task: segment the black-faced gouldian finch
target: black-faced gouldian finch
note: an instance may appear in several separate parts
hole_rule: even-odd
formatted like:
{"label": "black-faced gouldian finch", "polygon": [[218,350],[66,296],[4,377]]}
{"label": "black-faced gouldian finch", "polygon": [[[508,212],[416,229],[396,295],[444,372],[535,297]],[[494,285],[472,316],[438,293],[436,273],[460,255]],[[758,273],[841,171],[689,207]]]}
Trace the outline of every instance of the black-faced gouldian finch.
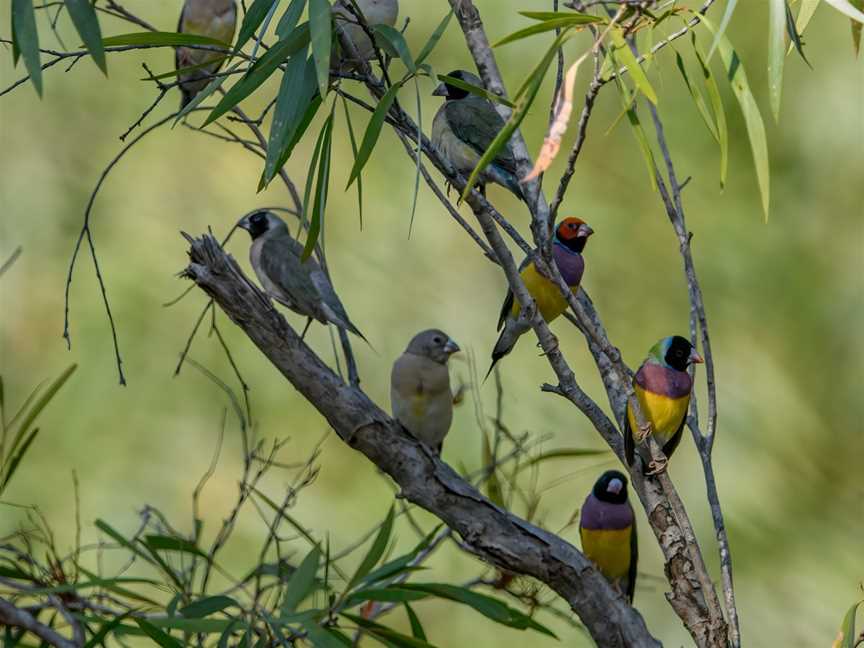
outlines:
{"label": "black-faced gouldian finch", "polygon": [[[484,98],[449,84],[441,83],[432,94],[444,97],[445,101],[434,117],[432,129],[432,143],[467,180],[483,154],[504,126],[504,121],[491,102]],[[496,157],[478,177],[478,190],[484,194],[486,184],[491,182],[503,186],[522,200],[523,195],[517,174],[515,158],[509,142],[501,149]],[[475,86],[483,87],[483,83],[476,75],[464,70],[456,70],[447,75]]]}
{"label": "black-faced gouldian finch", "polygon": [[[687,370],[690,363],[702,363],[703,359],[687,339],[680,336],[670,336],[661,340],[652,347],[647,358],[640,367],[634,378],[633,387],[647,425],[640,429],[636,422],[634,414],[628,403],[627,412],[627,429],[624,435],[626,460],[632,466],[635,456],[635,443],[642,441],[651,433],[668,460],[680,442],[689,405],[692,386],[692,380]],[[666,466],[666,460],[654,462],[650,466],[652,472],[662,472]]]}
{"label": "black-faced gouldian finch", "polygon": [[[574,294],[577,292],[584,272],[585,264],[582,254],[588,239],[594,232],[582,219],[569,217],[562,220],[556,229],[553,241],[553,258],[563,278]],[[557,286],[550,280],[541,274],[529,257],[520,265],[520,274],[540,313],[547,323],[552,321],[566,311],[568,304]],[[520,305],[509,289],[499,317],[498,328],[501,332],[492,354],[492,361],[487,377],[499,360],[511,352],[520,336],[530,330],[530,324],[519,320]]]}
{"label": "black-faced gouldian finch", "polygon": [[[235,0],[186,0],[181,13],[177,31],[186,34],[193,34],[217,39],[230,45],[233,40],[237,15]],[[208,50],[177,47],[175,55],[175,66],[177,70],[214,61],[212,65],[206,65],[197,69],[181,73],[178,78],[182,95],[181,108],[186,106],[212,79],[211,75],[218,71],[226,53]]]}
{"label": "black-faced gouldian finch", "polygon": [[394,363],[391,374],[391,404],[393,416],[416,438],[435,450],[440,454],[444,439],[451,425],[453,412],[453,395],[451,391],[449,371],[447,364],[450,356],[461,349],[446,333],[436,329],[421,331],[412,338],[405,351]]}
{"label": "black-faced gouldian finch", "polygon": [[[374,57],[374,44],[355,15],[351,10],[351,0],[338,0],[334,4],[332,9],[335,27],[340,30],[348,37],[360,59],[364,61],[371,61]],[[398,0],[353,0],[361,11],[368,27],[372,29],[377,25],[395,26],[399,11],[399,5]],[[348,52],[340,53],[334,50],[331,60],[331,69],[340,72],[348,72],[357,68],[357,63]]]}
{"label": "black-faced gouldian finch", "polygon": [[638,553],[634,512],[628,500],[628,479],[619,471],[611,470],[606,472],[598,479],[583,505],[580,520],[580,534],[583,553],[614,586],[627,596],[629,603],[633,601],[637,571]]}
{"label": "black-faced gouldian finch", "polygon": [[328,277],[314,258],[302,261],[303,246],[292,237],[285,222],[271,211],[258,211],[238,221],[238,227],[248,231],[252,239],[250,251],[250,262],[262,286],[270,297],[297,313],[309,318],[303,333],[303,337],[313,319],[325,324],[330,323],[351,332],[365,340],[363,336],[350,320]]}

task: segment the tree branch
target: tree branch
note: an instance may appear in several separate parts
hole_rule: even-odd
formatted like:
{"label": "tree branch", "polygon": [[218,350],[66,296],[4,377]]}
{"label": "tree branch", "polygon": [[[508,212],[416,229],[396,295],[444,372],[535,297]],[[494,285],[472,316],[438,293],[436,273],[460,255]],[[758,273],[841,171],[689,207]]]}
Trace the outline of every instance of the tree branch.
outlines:
{"label": "tree branch", "polygon": [[491,503],[422,444],[412,438],[358,388],[346,384],[311,351],[260,290],[243,275],[235,260],[224,252],[211,235],[195,239],[189,237],[191,262],[184,274],[195,281],[247,335],[294,387],[324,416],[340,437],[392,477],[402,490],[400,495],[435,515],[460,534],[468,548],[485,561],[499,568],[535,577],[560,594],[578,614],[600,646],[660,646],[649,633],[642,618],[576,548],[560,538],[517,517]]}
{"label": "tree branch", "polygon": [[40,623],[29,613],[16,607],[4,598],[0,598],[0,624],[23,629],[35,635],[47,643],[58,648],[77,648],[78,644],[62,636],[49,627]]}

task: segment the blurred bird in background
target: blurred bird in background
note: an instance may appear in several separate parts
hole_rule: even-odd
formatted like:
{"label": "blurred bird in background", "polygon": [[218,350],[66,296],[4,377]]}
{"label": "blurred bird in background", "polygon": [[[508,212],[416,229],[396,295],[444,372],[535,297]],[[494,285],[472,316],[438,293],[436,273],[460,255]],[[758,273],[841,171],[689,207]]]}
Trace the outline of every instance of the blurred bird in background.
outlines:
{"label": "blurred bird in background", "polygon": [[413,337],[405,351],[394,363],[391,375],[391,404],[393,416],[416,438],[441,453],[444,439],[449,430],[453,414],[453,395],[451,391],[449,371],[447,364],[450,356],[461,349],[446,333],[436,329],[421,331]]}
{"label": "blurred bird in background", "polygon": [[[434,117],[432,129],[432,143],[467,180],[483,154],[504,126],[505,122],[490,101],[444,81],[437,87],[432,95],[444,97],[445,101]],[[485,195],[485,185],[490,182],[503,186],[522,200],[523,195],[517,174],[515,157],[508,142],[478,177],[478,190]],[[475,86],[483,87],[483,82],[476,75],[464,70],[457,70],[446,75]]]}
{"label": "blurred bird in background", "polygon": [[628,480],[624,474],[614,469],[604,473],[597,481],[582,506],[580,522],[580,536],[584,555],[591,560],[609,581],[627,596],[628,601],[632,604],[637,573],[638,551],[634,512],[628,500]]}
{"label": "blurred bird in background", "polygon": [[[578,291],[585,265],[582,253],[589,237],[593,234],[593,230],[579,218],[569,217],[562,220],[556,229],[553,241],[553,258],[563,278],[574,294]],[[520,275],[545,321],[550,322],[562,314],[568,308],[568,303],[555,284],[539,272],[530,257],[525,259],[520,267]],[[499,360],[511,352],[520,336],[530,330],[530,324],[519,319],[521,308],[512,291],[508,290],[499,318],[498,329],[501,333],[492,352],[492,362],[487,377]]]}
{"label": "blurred bird in background", "polygon": [[633,411],[629,404],[627,410],[627,428],[624,435],[626,461],[632,466],[635,456],[635,443],[643,441],[650,433],[661,447],[666,458],[661,461],[652,461],[649,467],[652,474],[665,470],[666,463],[680,442],[689,405],[693,381],[687,371],[689,364],[704,362],[688,340],[680,336],[670,336],[661,340],[651,348],[648,356],[635,375],[633,385],[641,410],[646,419],[646,425],[641,428],[637,425]]}
{"label": "blurred bird in background", "polygon": [[292,237],[284,221],[275,214],[268,211],[258,211],[238,221],[238,227],[246,230],[251,235],[250,262],[262,286],[269,296],[293,311],[309,318],[301,336],[303,339],[313,319],[325,324],[330,323],[353,333],[365,341],[366,339],[350,320],[328,277],[314,258],[302,261],[303,246]]}
{"label": "blurred bird in background", "polygon": [[[181,33],[205,36],[222,41],[229,45],[232,43],[236,25],[237,13],[234,0],[186,0],[182,10],[177,31]],[[202,49],[193,49],[186,47],[177,47],[175,55],[175,66],[176,70],[201,65],[198,69],[186,71],[177,76],[182,94],[181,108],[185,107],[212,79],[211,75],[218,71],[225,57],[225,53]],[[209,66],[203,64],[213,61]]]}
{"label": "blurred bird in background", "polygon": [[[332,7],[335,28],[342,31],[350,41],[360,59],[364,61],[371,61],[375,56],[375,50],[374,45],[353,11],[351,0],[338,0]],[[398,0],[353,0],[362,13],[368,27],[372,29],[377,25],[386,25],[392,27],[396,24],[399,11],[399,5]],[[336,52],[338,38],[334,46],[334,52],[331,56],[331,69],[336,72],[345,73],[355,70],[360,62],[352,58],[348,52]]]}

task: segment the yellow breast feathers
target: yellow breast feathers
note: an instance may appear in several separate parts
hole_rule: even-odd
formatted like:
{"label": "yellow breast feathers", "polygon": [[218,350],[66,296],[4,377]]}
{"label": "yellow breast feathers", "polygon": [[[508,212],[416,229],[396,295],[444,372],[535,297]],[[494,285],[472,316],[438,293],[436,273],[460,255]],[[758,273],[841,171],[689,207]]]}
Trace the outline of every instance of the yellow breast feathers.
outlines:
{"label": "yellow breast feathers", "polygon": [[[690,394],[677,398],[672,398],[643,390],[639,385],[634,385],[634,389],[640,404],[642,411],[652,426],[655,439],[661,446],[669,441],[679,429],[687,413],[690,398]],[[635,435],[638,431],[638,426],[632,412],[628,406],[628,418],[631,430]]]}
{"label": "yellow breast feathers", "polygon": [[631,557],[631,539],[632,527],[622,529],[606,530],[581,528],[582,552],[587,556],[609,580],[615,581],[627,577],[629,572]]}
{"label": "yellow breast feathers", "polygon": [[[521,276],[528,290],[534,299],[541,314],[545,321],[550,322],[565,312],[568,306],[567,302],[556,285],[537,271],[532,262],[521,272]],[[518,317],[520,310],[518,300],[514,299],[511,315],[514,318]],[[571,289],[574,294],[578,292],[578,287]]]}

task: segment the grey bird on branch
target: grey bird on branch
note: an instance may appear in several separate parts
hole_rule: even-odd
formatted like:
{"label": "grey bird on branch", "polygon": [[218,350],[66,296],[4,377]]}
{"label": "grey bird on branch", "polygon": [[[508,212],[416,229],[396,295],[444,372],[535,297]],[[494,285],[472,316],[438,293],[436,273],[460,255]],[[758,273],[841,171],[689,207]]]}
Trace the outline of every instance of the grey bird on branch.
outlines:
{"label": "grey bird on branch", "polygon": [[[236,24],[237,12],[234,0],[186,0],[181,13],[177,30],[181,33],[205,36],[222,41],[229,45],[233,40]],[[175,66],[177,70],[197,66],[203,66],[180,73],[178,77],[182,94],[181,108],[186,106],[211,80],[211,75],[218,71],[225,57],[224,52],[178,47],[175,54]]]}
{"label": "grey bird on branch", "polygon": [[[334,4],[332,10],[335,27],[342,31],[352,44],[359,58],[364,61],[372,61],[375,57],[375,46],[354,12],[355,10],[351,0],[338,0]],[[367,26],[370,30],[379,25],[395,26],[399,11],[399,5],[398,0],[352,0],[362,14]],[[358,66],[359,61],[352,59],[348,53],[335,52],[331,56],[331,69],[336,72],[346,73],[355,70]]]}
{"label": "grey bird on branch", "polygon": [[420,332],[413,337],[405,351],[394,363],[391,375],[391,404],[393,415],[414,437],[441,453],[443,442],[452,422],[454,397],[451,391],[449,371],[447,364],[451,355],[460,351],[460,347],[443,330],[431,329]]}
{"label": "grey bird on branch", "polygon": [[[432,143],[454,166],[463,175],[468,178],[505,123],[491,102],[460,87],[444,82],[437,87],[432,95],[445,97],[445,101],[434,117],[432,129]],[[485,195],[485,185],[490,182],[503,186],[520,199],[524,199],[517,173],[516,159],[509,143],[506,143],[478,178],[478,190]],[[484,83],[475,75],[465,70],[456,70],[447,75],[465,83],[482,88]]]}
{"label": "grey bird on branch", "polygon": [[368,343],[366,339],[350,320],[329,278],[315,259],[311,257],[302,261],[303,246],[292,237],[285,222],[271,211],[259,211],[245,217],[238,222],[238,227],[246,230],[251,235],[250,262],[262,286],[270,297],[297,313],[309,318],[301,336],[303,339],[313,319],[325,324],[331,323],[356,335]]}

